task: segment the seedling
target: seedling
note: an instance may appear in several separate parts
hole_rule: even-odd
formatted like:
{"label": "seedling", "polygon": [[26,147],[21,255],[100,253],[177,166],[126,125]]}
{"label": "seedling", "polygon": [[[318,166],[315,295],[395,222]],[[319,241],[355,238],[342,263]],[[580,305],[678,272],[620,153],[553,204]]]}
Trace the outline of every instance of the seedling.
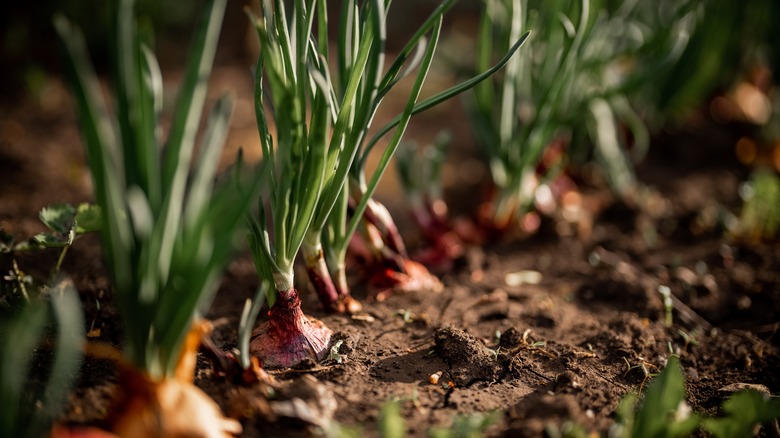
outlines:
{"label": "seedling", "polygon": [[686,331],[680,330],[678,328],[678,334],[682,337],[684,342],[683,349],[687,348],[688,345],[692,345],[696,346],[699,345],[699,341],[695,334],[684,332]]}
{"label": "seedling", "polygon": [[327,359],[335,362],[336,363],[341,364],[344,358],[339,352],[340,347],[343,343],[343,340],[339,340],[331,347],[329,355]]}
{"label": "seedling", "polygon": [[626,370],[624,376],[630,372],[635,369],[641,370],[643,376],[643,380],[640,384],[640,391],[648,379],[654,375],[650,370],[655,370],[658,368],[656,366],[639,357],[637,363],[633,365],[629,361],[626,357],[622,357],[626,365]]}
{"label": "seedling", "polygon": [[744,201],[737,229],[735,234],[749,241],[758,241],[762,239],[772,239],[776,237],[780,228],[780,178],[773,169],[757,169],[752,174],[749,182],[745,183],[740,191]]}
{"label": "seedling", "polygon": [[[192,163],[197,133],[226,1],[214,0],[205,8],[180,89],[167,140],[161,137],[162,75],[152,49],[137,31],[133,0],[111,1],[112,57],[113,77],[110,102],[104,103],[99,83],[89,61],[82,34],[62,16],[55,17],[55,26],[62,39],[68,59],[96,201],[102,212],[101,234],[105,258],[113,283],[117,305],[124,326],[125,348],[120,358],[120,385],[115,397],[108,426],[119,435],[154,436],[234,434],[241,430],[239,423],[223,417],[217,404],[193,384],[196,349],[211,327],[195,318],[210,302],[216,290],[220,273],[232,255],[238,228],[259,185],[259,179],[243,187],[235,177],[215,186],[214,178],[232,110],[232,98],[224,95],[215,105],[202,136],[198,158]],[[140,420],[151,417],[161,421],[149,423]]]}
{"label": "seedling", "polygon": [[685,390],[684,377],[677,356],[672,355],[663,369],[649,386],[641,404],[637,410],[639,396],[633,391],[623,398],[617,410],[617,421],[610,431],[610,436],[639,438],[663,436],[668,437],[687,437],[701,426],[716,437],[751,436],[756,435],[756,426],[780,418],[780,401],[773,397],[750,390],[736,393],[723,403],[724,416],[703,419],[692,411],[685,401]]}
{"label": "seedling", "polygon": [[[455,416],[450,427],[436,427],[429,430],[427,435],[433,438],[479,438],[485,435],[487,429],[492,425],[500,421],[502,416],[500,412],[494,411],[490,412]],[[401,411],[401,403],[405,400],[416,400],[416,394],[402,399],[391,399],[385,402],[380,409],[378,424],[378,433],[381,438],[403,438],[407,436],[406,426]],[[327,434],[331,437],[344,438],[362,435],[359,430],[349,429],[337,424]]]}
{"label": "seedling", "polygon": [[670,356],[665,368],[654,380],[649,387],[639,410],[635,411],[638,398],[637,393],[631,393],[622,400],[617,412],[618,419],[616,425],[611,432],[620,437],[653,437],[657,436],[674,437],[685,437],[695,431],[699,423],[699,417],[691,413],[685,401],[685,390],[682,372],[679,363],[679,359],[675,356]]}
{"label": "seedling", "polygon": [[379,421],[379,433],[382,438],[404,438],[406,435],[406,427],[400,412],[401,408],[401,403],[397,400],[389,400],[383,404],[380,410]]}
{"label": "seedling", "polygon": [[9,253],[15,251],[25,251],[46,248],[57,248],[61,251],[49,277],[51,281],[57,277],[66,253],[70,247],[79,236],[90,232],[98,231],[100,226],[100,211],[98,207],[86,203],[82,203],[76,207],[69,204],[57,204],[46,207],[40,210],[39,215],[40,220],[51,231],[40,233],[25,241],[14,243],[13,237],[0,231],[2,235],[0,241],[0,253]]}
{"label": "seedling", "polygon": [[661,295],[663,299],[664,311],[664,323],[666,327],[671,327],[673,324],[673,303],[671,294],[671,290],[668,286],[662,285],[658,287],[658,291]]}
{"label": "seedling", "polygon": [[780,401],[777,397],[751,390],[745,390],[734,394],[722,404],[722,410],[724,415],[714,418],[703,419],[703,427],[715,437],[720,438],[743,436],[757,436],[757,425],[769,423],[780,418]]}
{"label": "seedling", "polygon": [[[12,269],[2,279],[10,284],[13,291],[21,294],[25,302],[30,302],[30,294],[27,288],[33,285],[33,281],[32,277],[24,272],[20,269],[15,258],[12,262]],[[5,296],[3,300],[7,300]]]}
{"label": "seedling", "polygon": [[395,315],[400,316],[401,316],[404,323],[411,323],[413,320],[413,315],[411,310],[409,309],[400,309],[395,312]]}

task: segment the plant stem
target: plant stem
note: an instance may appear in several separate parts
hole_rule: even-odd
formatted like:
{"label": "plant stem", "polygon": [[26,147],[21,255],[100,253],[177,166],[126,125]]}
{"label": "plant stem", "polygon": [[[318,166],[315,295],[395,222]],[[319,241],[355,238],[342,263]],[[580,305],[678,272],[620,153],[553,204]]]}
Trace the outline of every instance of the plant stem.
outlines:
{"label": "plant stem", "polygon": [[321,239],[317,238],[313,243],[309,243],[308,239],[302,246],[303,255],[308,275],[314,289],[326,310],[334,312],[344,312],[343,306],[339,306],[339,294],[328,269],[321,243]]}

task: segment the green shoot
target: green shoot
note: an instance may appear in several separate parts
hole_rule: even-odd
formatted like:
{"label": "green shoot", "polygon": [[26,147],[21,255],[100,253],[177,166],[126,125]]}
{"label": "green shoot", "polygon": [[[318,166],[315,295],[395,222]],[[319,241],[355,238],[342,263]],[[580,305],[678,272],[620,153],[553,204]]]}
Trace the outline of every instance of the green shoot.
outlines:
{"label": "green shoot", "polygon": [[46,248],[56,248],[61,250],[50,275],[51,281],[57,277],[68,249],[80,235],[92,232],[99,231],[101,218],[100,209],[96,206],[84,203],[75,207],[68,204],[57,204],[45,207],[39,212],[40,221],[51,231],[40,233],[25,241],[15,243],[13,237],[2,232],[0,244],[0,253],[10,253],[14,251],[23,251]]}
{"label": "green shoot", "polygon": [[635,393],[631,393],[622,400],[617,412],[618,420],[611,433],[621,437],[653,437],[657,436],[678,437],[684,437],[689,435],[698,428],[699,418],[690,412],[690,408],[685,402],[685,389],[682,371],[677,356],[670,356],[667,365],[649,386],[639,411],[635,411],[638,397]]}
{"label": "green shoot", "polygon": [[405,424],[401,415],[401,403],[397,400],[389,400],[383,404],[380,410],[378,426],[380,435],[383,438],[404,438],[406,435],[406,429]]}
{"label": "green shoot", "polygon": [[[501,412],[495,412],[479,413],[467,415],[456,415],[449,427],[434,427],[429,430],[427,435],[433,438],[479,438],[485,435],[487,428],[501,420]],[[414,400],[415,395],[401,399],[393,398],[388,400],[381,406],[377,423],[378,433],[381,438],[403,438],[407,436],[407,429],[401,411],[403,400]],[[361,436],[362,430],[347,428],[337,423],[328,431],[327,437],[342,438],[357,436]]]}
{"label": "green shoot", "polygon": [[327,359],[334,362],[338,364],[342,363],[345,357],[340,354],[339,350],[344,341],[340,340],[333,344],[333,345],[330,349],[329,355]]}
{"label": "green shoot", "polygon": [[740,191],[744,201],[736,234],[750,241],[758,241],[762,239],[772,239],[777,236],[780,229],[780,178],[776,172],[770,169],[758,169],[753,172],[750,181],[743,185]]}
{"label": "green shoot", "polygon": [[756,426],[767,423],[780,418],[780,400],[776,397],[750,390],[745,390],[734,394],[722,404],[722,410],[725,415],[715,418],[708,418],[703,421],[704,429],[711,433],[715,438],[722,438],[744,436],[757,436]]}
{"label": "green shoot", "polygon": [[723,416],[711,418],[704,418],[692,412],[690,407],[685,402],[685,390],[684,377],[677,356],[671,355],[666,366],[649,386],[643,400],[638,408],[640,398],[636,392],[631,392],[624,397],[617,410],[617,420],[610,430],[610,436],[639,438],[650,437],[688,437],[701,426],[716,437],[755,436],[757,425],[769,422],[780,417],[780,401],[773,397],[750,390],[742,391],[734,394],[722,404]]}
{"label": "green shoot", "polygon": [[671,327],[673,324],[673,303],[671,290],[668,286],[662,285],[658,287],[659,294],[663,297],[664,313],[664,325],[667,327]]}

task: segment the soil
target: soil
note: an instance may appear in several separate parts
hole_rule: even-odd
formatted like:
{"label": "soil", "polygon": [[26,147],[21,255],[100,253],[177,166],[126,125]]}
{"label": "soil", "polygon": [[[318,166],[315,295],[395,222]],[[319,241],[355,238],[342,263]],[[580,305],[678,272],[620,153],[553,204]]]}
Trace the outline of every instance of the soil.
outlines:
{"label": "soil", "polygon": [[[773,394],[780,393],[780,247],[774,242],[745,243],[727,238],[717,222],[707,221],[708,211],[739,211],[738,187],[748,171],[738,166],[731,152],[738,130],[713,124],[700,116],[674,132],[659,134],[638,173],[641,182],[655,188],[663,213],[659,215],[612,199],[604,189],[590,188],[585,197],[599,204],[588,234],[562,233],[558,222],[546,217],[538,234],[472,247],[456,269],[443,275],[444,291],[396,294],[381,302],[372,301],[370,287],[352,276],[353,294],[364,303],[364,313],[353,316],[323,314],[306,284],[300,280],[304,311],[328,324],[340,344],[337,358],[292,369],[268,371],[277,381],[274,385],[242,387],[231,384],[202,356],[195,381],[229,414],[241,420],[247,436],[297,436],[317,433],[335,424],[362,429],[367,436],[375,436],[380,408],[388,399],[398,399],[409,436],[425,436],[431,427],[448,427],[456,415],[499,411],[504,414],[487,430],[490,436],[537,436],[570,420],[604,435],[614,421],[615,408],[626,393],[643,389],[672,353],[679,355],[685,372],[689,403],[696,412],[714,415],[723,401],[740,385],[762,385]],[[33,99],[0,105],[0,228],[20,240],[43,230],[36,211],[51,203],[89,201],[91,189],[83,159],[73,107],[60,81],[51,82],[57,106]],[[81,293],[91,341],[121,345],[122,335],[96,236],[84,236],[70,249],[63,266]],[[245,299],[253,294],[258,282],[250,257],[244,252],[229,266],[219,292],[206,317],[215,322],[214,342],[225,351],[235,350],[239,315]],[[117,377],[112,363],[87,358],[61,421],[70,424],[97,424],[104,417]],[[456,177],[463,162],[472,165],[468,136],[456,135],[454,159],[447,169],[447,193],[454,211],[474,210],[480,185]],[[13,260],[34,278],[45,279],[58,254],[49,250],[0,256],[0,272],[9,272]],[[411,127],[410,136],[431,137],[441,124],[463,121],[456,104]],[[412,247],[415,233],[391,180],[380,194],[397,217]],[[244,112],[236,115],[230,145],[251,144],[251,118]],[[213,79],[239,88],[248,84],[241,66],[220,65]],[[664,325],[664,305],[657,287],[667,285],[676,299],[672,326]],[[520,271],[536,271],[525,284],[514,281]],[[239,108],[252,105],[239,98]]]}

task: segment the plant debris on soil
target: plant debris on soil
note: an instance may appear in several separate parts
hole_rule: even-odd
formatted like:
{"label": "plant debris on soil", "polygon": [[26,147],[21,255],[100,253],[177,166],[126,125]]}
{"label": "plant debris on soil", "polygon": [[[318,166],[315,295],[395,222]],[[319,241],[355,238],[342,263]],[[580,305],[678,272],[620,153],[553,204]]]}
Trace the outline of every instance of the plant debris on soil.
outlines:
{"label": "plant debris on soil", "polygon": [[[745,243],[727,238],[717,225],[701,226],[702,214],[710,208],[736,209],[738,185],[747,176],[730,155],[733,142],[726,128],[708,123],[657,138],[645,163],[638,168],[639,179],[657,190],[668,211],[661,218],[614,200],[596,214],[589,237],[559,236],[551,219],[544,222],[540,232],[530,238],[512,239],[469,249],[459,267],[442,277],[443,291],[392,294],[383,301],[372,300],[371,286],[354,280],[353,295],[363,302],[363,312],[353,315],[323,313],[306,283],[299,288],[306,313],[322,321],[334,331],[332,354],[321,363],[268,371],[273,380],[250,386],[235,385],[203,357],[199,361],[195,383],[218,402],[224,412],[242,422],[245,436],[296,436],[330,429],[336,424],[360,428],[369,436],[376,434],[379,409],[388,399],[399,399],[409,436],[424,436],[431,427],[447,427],[456,415],[499,410],[504,416],[487,431],[492,436],[536,436],[550,426],[570,421],[603,434],[614,421],[614,412],[625,393],[645,387],[673,353],[679,356],[686,377],[687,401],[694,411],[714,416],[725,399],[739,388],[755,387],[776,395],[780,390],[780,354],[777,331],[780,326],[780,247],[773,242]],[[0,228],[20,241],[42,230],[36,211],[52,203],[90,201],[90,190],[72,110],[44,111],[34,101],[0,107]],[[122,335],[96,236],[85,236],[73,245],[62,266],[81,294],[90,341],[122,345]],[[206,317],[214,323],[213,341],[223,350],[236,353],[238,320],[244,301],[254,293],[258,280],[248,253],[243,253],[230,265],[216,299]],[[113,363],[87,357],[62,420],[63,424],[96,425],[104,418],[118,375]],[[57,258],[55,250],[0,255],[0,271],[9,273],[15,260],[22,271],[45,279]],[[454,211],[468,211],[475,197],[461,194],[476,187],[449,186]],[[673,297],[673,324],[667,327],[661,285],[669,288]],[[387,202],[397,218],[406,213],[402,201]],[[230,79],[230,67],[222,67],[215,80]],[[459,115],[439,112],[433,115],[443,120]],[[426,127],[416,124],[410,129],[424,132]]]}

